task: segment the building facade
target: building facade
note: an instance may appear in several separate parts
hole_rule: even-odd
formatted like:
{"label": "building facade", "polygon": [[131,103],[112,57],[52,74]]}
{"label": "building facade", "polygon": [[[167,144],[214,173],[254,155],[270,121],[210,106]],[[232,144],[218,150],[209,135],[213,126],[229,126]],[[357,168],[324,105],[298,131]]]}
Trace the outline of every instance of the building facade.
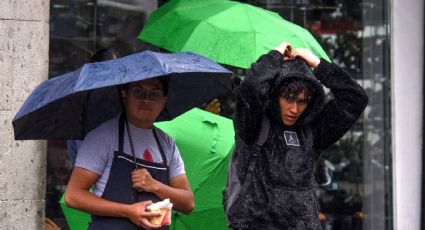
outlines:
{"label": "building facade", "polygon": [[24,1],[16,1],[0,0],[0,117],[1,121],[0,130],[0,229],[42,229],[44,216],[46,181],[46,141],[14,141],[14,135],[11,123],[15,114],[29,93],[42,81],[47,79],[48,75],[49,23],[49,1],[44,0]]}

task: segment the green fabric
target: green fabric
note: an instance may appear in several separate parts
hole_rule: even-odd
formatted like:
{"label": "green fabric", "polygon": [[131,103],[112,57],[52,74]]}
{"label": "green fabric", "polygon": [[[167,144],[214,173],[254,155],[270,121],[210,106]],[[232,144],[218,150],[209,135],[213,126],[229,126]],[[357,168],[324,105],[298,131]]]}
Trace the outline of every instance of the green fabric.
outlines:
{"label": "green fabric", "polygon": [[276,13],[247,4],[225,0],[172,0],[153,12],[138,37],[140,39],[173,52],[190,51],[200,54],[220,63],[239,67],[247,68],[261,56],[276,47],[283,41],[287,41],[295,48],[307,48],[320,57],[330,61],[327,55],[312,35],[305,29],[284,19]]}
{"label": "green fabric", "polygon": [[[227,176],[227,170],[231,154],[234,147],[234,132],[232,120],[217,115],[195,108],[176,118],[171,121],[161,122],[155,123],[156,126],[171,136],[175,140],[185,165],[186,174],[195,197],[195,208],[190,215],[185,215],[177,212],[173,212],[171,230],[182,230],[187,229],[200,230],[215,230],[228,229],[222,201],[222,192],[225,188]],[[90,220],[90,216],[86,213],[66,207],[63,196],[60,202],[60,204],[71,230],[87,229],[87,224]]]}
{"label": "green fabric", "polygon": [[91,219],[90,215],[84,212],[67,207],[64,200],[65,194],[63,194],[59,202],[62,210],[64,214],[67,221],[68,227],[69,225],[70,230],[87,230],[89,222],[91,221]]}
{"label": "green fabric", "polygon": [[222,193],[226,184],[227,170],[231,154],[234,147],[234,132],[232,120],[195,108],[171,121],[156,123],[156,126],[174,138],[184,161],[186,173],[193,192],[195,197],[195,208],[190,215],[186,215],[179,213],[174,213],[170,229],[175,229],[179,230],[188,229],[218,230],[223,229],[228,229],[222,202]]}

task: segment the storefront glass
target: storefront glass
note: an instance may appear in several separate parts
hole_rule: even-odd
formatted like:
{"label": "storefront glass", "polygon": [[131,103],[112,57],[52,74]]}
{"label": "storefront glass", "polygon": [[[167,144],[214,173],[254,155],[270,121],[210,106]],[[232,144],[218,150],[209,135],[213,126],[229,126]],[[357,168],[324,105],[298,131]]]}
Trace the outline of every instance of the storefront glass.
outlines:
{"label": "storefront glass", "polygon": [[[364,115],[342,139],[323,153],[317,172],[324,178],[317,192],[321,206],[322,222],[324,230],[337,229],[351,230],[366,229],[393,229],[392,197],[391,120],[390,62],[389,0],[367,0],[361,1],[343,0],[248,0],[242,1],[277,12],[284,18],[308,29],[317,39],[334,62],[342,66],[362,85],[366,88],[370,101]],[[146,49],[157,50],[159,49],[136,38],[150,13],[165,1],[135,0],[53,0],[50,3],[50,51],[49,76],[53,77],[76,69],[89,60],[91,55],[100,48],[112,47],[122,56]],[[46,195],[46,216],[52,219],[64,229],[68,227],[57,202],[65,189],[72,167],[66,152],[66,141],[48,141],[48,175]],[[223,115],[229,117],[233,114],[234,103],[231,96],[222,97]],[[243,78],[245,70],[232,68],[237,74]]]}

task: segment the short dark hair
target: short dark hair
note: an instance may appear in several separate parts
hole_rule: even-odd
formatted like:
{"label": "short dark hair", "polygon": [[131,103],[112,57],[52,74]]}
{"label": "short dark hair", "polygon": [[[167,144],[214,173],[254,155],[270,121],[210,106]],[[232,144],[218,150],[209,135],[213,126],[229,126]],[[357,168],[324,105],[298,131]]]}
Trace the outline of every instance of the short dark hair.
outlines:
{"label": "short dark hair", "polygon": [[282,97],[286,99],[296,99],[299,94],[303,92],[308,103],[310,102],[315,93],[315,89],[311,83],[302,79],[294,78],[283,82],[280,87],[278,93],[279,97]]}
{"label": "short dark hair", "polygon": [[112,60],[118,58],[118,52],[112,48],[102,48],[104,49],[100,49],[95,53],[94,53],[90,59],[90,62],[94,63],[95,62],[99,62],[103,61]]}
{"label": "short dark hair", "polygon": [[[162,85],[162,89],[165,96],[169,95],[168,94],[168,81],[169,81],[168,77],[164,76],[160,76],[162,77],[158,77],[158,78]],[[122,86],[122,90],[127,91],[132,82],[131,83],[127,83],[123,85]]]}

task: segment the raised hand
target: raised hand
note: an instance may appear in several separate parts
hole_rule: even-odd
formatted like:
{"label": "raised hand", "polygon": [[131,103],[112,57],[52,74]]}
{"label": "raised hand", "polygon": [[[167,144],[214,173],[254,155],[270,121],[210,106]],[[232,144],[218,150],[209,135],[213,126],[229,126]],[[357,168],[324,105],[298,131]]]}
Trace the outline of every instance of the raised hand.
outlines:
{"label": "raised hand", "polygon": [[220,108],[220,102],[216,98],[212,100],[207,104],[206,108],[205,106],[205,111],[207,111],[215,114],[219,114],[221,109]]}
{"label": "raised hand", "polygon": [[297,49],[293,49],[290,56],[291,59],[300,58],[304,60],[310,67],[317,68],[320,62],[320,58],[318,57],[309,50],[304,48],[295,48]]}
{"label": "raised hand", "polygon": [[285,42],[283,42],[274,49],[275,50],[283,54],[284,57],[284,61],[289,60],[290,60],[291,55],[292,51],[292,49],[291,45],[287,42],[283,41]]}

